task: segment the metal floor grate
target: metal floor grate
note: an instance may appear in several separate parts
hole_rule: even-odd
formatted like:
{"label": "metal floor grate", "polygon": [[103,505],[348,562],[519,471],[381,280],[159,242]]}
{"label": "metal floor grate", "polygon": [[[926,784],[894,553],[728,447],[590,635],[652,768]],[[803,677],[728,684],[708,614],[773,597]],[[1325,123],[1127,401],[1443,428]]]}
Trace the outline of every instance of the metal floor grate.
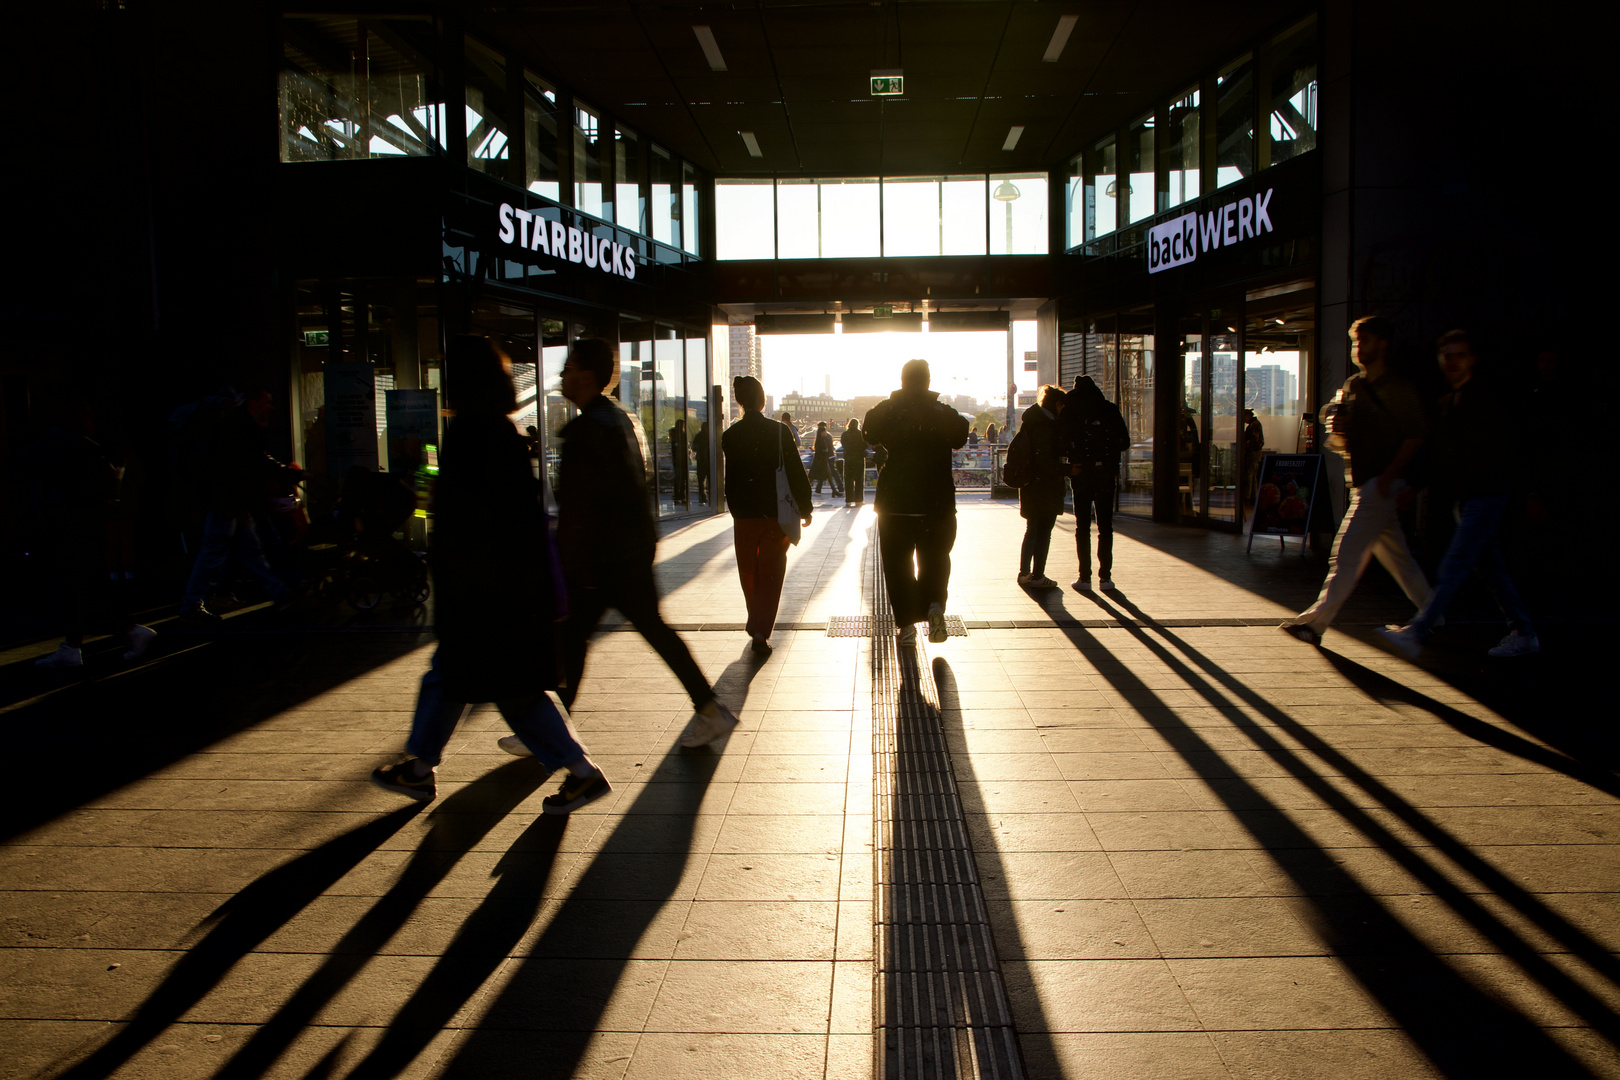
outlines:
{"label": "metal floor grate", "polygon": [[[881,616],[834,616],[829,618],[826,631],[828,637],[868,637],[877,634],[894,634],[895,627],[892,617],[885,611]],[[945,618],[948,637],[966,637],[970,632],[960,617],[948,614]]]}
{"label": "metal floor grate", "polygon": [[873,681],[875,916],[877,1075],[883,1080],[1021,1080],[1025,1075],[940,715],[938,695],[922,644],[899,650],[881,581],[875,535],[869,542],[873,616],[859,618],[873,635],[872,666]]}

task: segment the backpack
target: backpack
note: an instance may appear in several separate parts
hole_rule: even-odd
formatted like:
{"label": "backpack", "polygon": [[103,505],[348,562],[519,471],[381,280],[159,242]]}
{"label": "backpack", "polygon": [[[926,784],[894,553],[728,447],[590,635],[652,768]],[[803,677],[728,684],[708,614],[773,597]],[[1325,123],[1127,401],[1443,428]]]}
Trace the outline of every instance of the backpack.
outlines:
{"label": "backpack", "polygon": [[1002,471],[1002,480],[1008,486],[1018,488],[1025,486],[1034,480],[1034,453],[1032,445],[1025,428],[1021,427],[1006,450]]}

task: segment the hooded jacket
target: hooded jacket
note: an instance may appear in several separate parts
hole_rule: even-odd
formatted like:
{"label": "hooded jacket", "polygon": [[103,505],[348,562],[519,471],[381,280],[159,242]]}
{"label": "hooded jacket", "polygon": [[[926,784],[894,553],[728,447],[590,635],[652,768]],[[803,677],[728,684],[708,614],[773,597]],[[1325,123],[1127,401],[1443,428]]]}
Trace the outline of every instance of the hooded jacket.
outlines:
{"label": "hooded jacket", "polygon": [[1069,462],[1082,467],[1078,480],[1114,479],[1118,474],[1120,454],[1130,448],[1130,434],[1119,408],[1107,399],[1089,376],[1078,376],[1059,419],[1061,450]]}

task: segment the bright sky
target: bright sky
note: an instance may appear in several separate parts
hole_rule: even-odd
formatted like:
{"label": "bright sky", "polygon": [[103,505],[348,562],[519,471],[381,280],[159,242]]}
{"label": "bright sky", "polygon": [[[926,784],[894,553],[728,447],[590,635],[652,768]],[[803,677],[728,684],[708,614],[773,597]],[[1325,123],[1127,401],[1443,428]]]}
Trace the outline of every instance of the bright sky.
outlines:
{"label": "bright sky", "polygon": [[[843,399],[866,395],[886,395],[898,387],[901,364],[918,357],[929,361],[932,378],[931,388],[948,397],[964,393],[984,402],[1006,404],[1006,334],[998,332],[870,333],[823,335],[761,335],[764,387],[778,402],[787,393],[819,394],[827,389],[826,378],[831,377],[831,395]],[[1031,320],[1013,322],[1015,378],[1020,389],[1036,389],[1036,373],[1023,371],[1025,352],[1036,350],[1036,323]]]}

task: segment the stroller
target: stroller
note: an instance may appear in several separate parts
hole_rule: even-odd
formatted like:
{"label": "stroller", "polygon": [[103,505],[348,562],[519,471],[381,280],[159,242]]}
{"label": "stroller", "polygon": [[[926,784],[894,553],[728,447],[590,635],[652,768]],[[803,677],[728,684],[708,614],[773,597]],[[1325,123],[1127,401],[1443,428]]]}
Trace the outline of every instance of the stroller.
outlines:
{"label": "stroller", "polygon": [[356,467],[346,476],[337,511],[339,535],[337,563],[324,574],[318,587],[321,596],[332,604],[345,599],[358,610],[373,610],[387,593],[396,600],[422,604],[428,599],[430,589],[426,559],[393,536],[415,512],[416,497],[413,488],[400,477]]}

